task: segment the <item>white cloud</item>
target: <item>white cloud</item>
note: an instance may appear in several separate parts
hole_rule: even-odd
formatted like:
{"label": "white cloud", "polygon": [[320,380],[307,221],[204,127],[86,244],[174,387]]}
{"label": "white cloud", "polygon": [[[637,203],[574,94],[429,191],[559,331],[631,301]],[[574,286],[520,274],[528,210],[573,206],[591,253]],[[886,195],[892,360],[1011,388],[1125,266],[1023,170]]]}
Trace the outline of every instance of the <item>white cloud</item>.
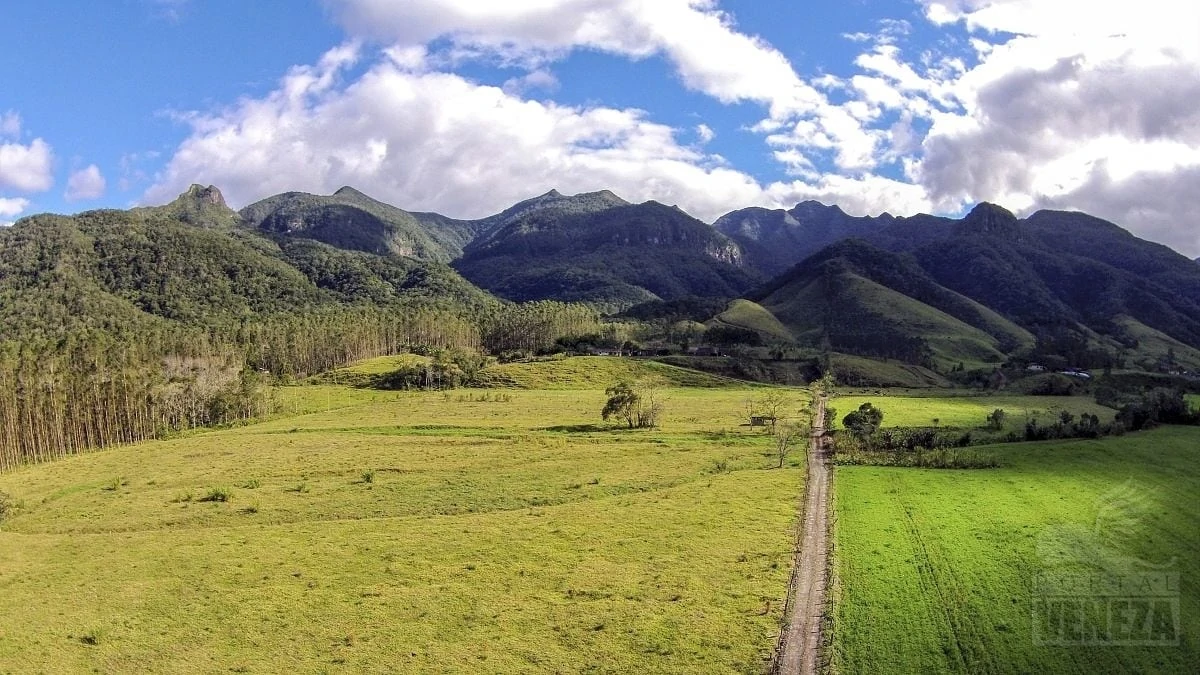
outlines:
{"label": "white cloud", "polygon": [[[970,68],[946,58],[940,70],[904,62],[898,53],[879,49],[859,57],[858,66],[883,77],[909,100],[904,110],[931,123],[919,151],[909,157],[910,174],[928,190],[931,202],[944,211],[979,200],[996,201],[1023,213],[1040,207],[1075,208],[1114,220],[1138,233],[1177,246],[1193,255],[1200,252],[1192,211],[1185,197],[1200,189],[1200,108],[1200,4],[1152,0],[1135,3],[1097,3],[1090,0],[921,0],[928,19],[939,24],[960,23],[971,31],[976,63]],[[883,89],[863,92],[880,105],[896,106]],[[915,97],[933,104],[926,110],[910,102]]]}
{"label": "white cloud", "polygon": [[[881,22],[877,33],[846,36],[863,44],[852,75],[801,78],[781,52],[757,36],[743,34],[715,0],[515,0],[501,4],[463,0],[325,0],[354,41],[328,53],[318,65],[294,68],[266,97],[244,100],[225,110],[182,117],[193,129],[144,198],[165,202],[192,182],[218,183],[235,204],[291,189],[327,193],[347,183],[406,208],[435,210],[466,218],[491,213],[552,186],[568,193],[609,187],[631,200],[656,198],[708,219],[747,204],[778,206],[803,199],[837,202],[853,213],[953,212],[977,200],[997,201],[1019,211],[1045,206],[1081,208],[1200,254],[1200,241],[1178,224],[1191,222],[1186,197],[1196,194],[1200,149],[1200,78],[1200,6],[1157,0],[1134,3],[1098,3],[1086,0],[920,0],[928,20],[948,26],[938,49],[907,53],[913,27],[903,21]],[[656,123],[650,112],[595,103],[575,108],[543,99],[559,85],[549,65],[577,48],[633,59],[663,58],[684,86],[724,103],[751,102],[763,106],[763,119],[753,126],[789,180],[765,184],[702,149],[718,132],[707,118],[681,130]],[[524,68],[525,72],[497,87],[481,85],[451,72],[466,59]],[[1165,195],[1158,206],[1157,196],[1137,191],[1151,186]],[[365,58],[366,68],[348,68]]]}
{"label": "white cloud", "polygon": [[106,187],[106,181],[97,165],[93,164],[85,168],[74,172],[69,176],[64,197],[69,201],[97,199],[104,195]]}
{"label": "white cloud", "polygon": [[518,78],[513,78],[505,82],[502,87],[504,91],[511,94],[518,95],[535,90],[550,92],[557,90],[560,85],[559,80],[550,71],[543,69],[538,69]]}
{"label": "white cloud", "polygon": [[326,0],[351,34],[411,47],[424,46],[438,38],[447,38],[461,47],[488,52],[510,59],[532,61],[554,58],[574,48],[584,47],[636,58],[660,54],[672,61],[685,85],[727,102],[751,100],[785,107],[807,109],[819,99],[796,74],[783,54],[758,38],[737,32],[729,15],[717,9],[715,0],[517,0],[497,4],[470,0]]}
{"label": "white cloud", "polygon": [[0,188],[9,188],[24,192],[37,192],[49,190],[53,184],[53,153],[50,145],[40,138],[36,138],[27,145],[20,144],[20,142],[0,144]]}
{"label": "white cloud", "polygon": [[[801,151],[837,147],[835,158],[840,168],[858,170],[874,165],[869,156],[875,151],[879,136],[865,131],[854,116],[830,104],[821,91],[799,77],[785,56],[761,38],[739,32],[729,14],[718,9],[716,0],[523,0],[501,3],[485,3],[474,0],[326,0],[351,35],[383,41],[401,48],[424,48],[438,38],[454,43],[454,59],[496,57],[503,61],[535,67],[577,48],[593,49],[637,59],[660,55],[671,63],[685,86],[724,103],[757,102],[766,107],[775,132],[771,144]],[[885,22],[882,31],[894,36],[909,29],[905,22]]]}
{"label": "white cloud", "polygon": [[0,138],[8,137],[9,138],[19,138],[21,131],[22,120],[19,114],[10,110],[0,115]]}
{"label": "white cloud", "polygon": [[0,197],[0,218],[9,218],[14,217],[22,213],[29,207],[30,203],[29,199],[19,198],[8,198]]}
{"label": "white cloud", "polygon": [[347,183],[405,208],[433,210],[467,218],[490,214],[553,186],[567,193],[610,188],[630,199],[652,199],[684,205],[695,214],[712,218],[724,212],[729,204],[752,202],[761,192],[755,181],[676,141],[674,129],[647,120],[643,111],[600,107],[578,108],[523,99],[500,88],[476,84],[452,73],[407,71],[388,58],[373,64],[359,79],[343,87],[334,86],[347,59],[327,57],[319,67],[294,69],[273,93],[262,99],[248,99],[217,115],[190,117],[194,134],[180,146],[144,199],[153,203],[168,201],[194,181],[219,185],[231,203],[242,204],[289,189],[328,193]]}

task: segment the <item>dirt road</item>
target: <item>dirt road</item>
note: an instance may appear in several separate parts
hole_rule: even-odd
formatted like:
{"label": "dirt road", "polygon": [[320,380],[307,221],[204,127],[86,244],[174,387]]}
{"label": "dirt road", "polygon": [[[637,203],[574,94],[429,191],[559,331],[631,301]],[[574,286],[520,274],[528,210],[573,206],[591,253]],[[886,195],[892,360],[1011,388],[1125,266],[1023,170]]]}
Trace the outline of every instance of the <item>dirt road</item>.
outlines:
{"label": "dirt road", "polygon": [[809,442],[807,480],[804,505],[803,524],[792,587],[789,591],[791,598],[790,612],[782,639],[782,653],[776,672],[785,675],[803,674],[814,675],[819,671],[819,654],[821,620],[824,607],[828,546],[828,492],[831,481],[831,468],[830,461],[822,445],[824,430],[825,398],[817,400],[812,433]]}

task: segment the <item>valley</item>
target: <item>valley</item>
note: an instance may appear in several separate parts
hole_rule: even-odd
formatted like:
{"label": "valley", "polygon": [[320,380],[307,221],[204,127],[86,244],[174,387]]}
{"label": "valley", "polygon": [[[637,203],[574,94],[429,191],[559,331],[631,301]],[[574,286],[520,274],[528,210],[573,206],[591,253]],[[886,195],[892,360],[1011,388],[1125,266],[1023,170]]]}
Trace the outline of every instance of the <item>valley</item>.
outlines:
{"label": "valley", "polygon": [[[1196,658],[1195,509],[1200,346],[1200,265],[1084,214],[1045,212],[1023,219],[984,203],[962,218],[852,216],[810,201],[784,213],[744,210],[709,225],[658,201],[634,205],[607,191],[568,196],[552,191],[477,221],[401,210],[347,186],[328,196],[284,192],[234,212],[216,188],[196,186],[166,206],[29,217],[0,232],[0,596],[0,671],[738,672],[1186,672]],[[1136,632],[1098,621],[1096,598],[1046,595],[1045,572],[1175,575],[1142,633],[1173,641],[1122,646]],[[829,473],[815,471],[803,449],[818,411],[827,411],[813,447],[828,447]],[[1074,609],[1087,629],[1068,629]]]}

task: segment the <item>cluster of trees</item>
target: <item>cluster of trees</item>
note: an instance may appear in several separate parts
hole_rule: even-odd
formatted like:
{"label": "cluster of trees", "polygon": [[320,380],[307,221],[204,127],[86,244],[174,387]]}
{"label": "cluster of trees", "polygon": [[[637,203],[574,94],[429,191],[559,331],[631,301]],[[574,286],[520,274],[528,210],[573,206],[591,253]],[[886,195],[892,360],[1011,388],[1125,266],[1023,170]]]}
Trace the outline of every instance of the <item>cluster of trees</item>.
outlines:
{"label": "cluster of trees", "polygon": [[205,351],[200,344],[175,352],[176,356],[166,357],[156,350],[160,345],[149,335],[145,341],[118,339],[103,332],[69,336],[60,341],[0,342],[0,471],[27,462],[47,461],[92,448],[139,441],[198,426],[231,423],[260,416],[270,408],[270,397],[262,374],[246,367],[233,352]]}
{"label": "cluster of trees", "polygon": [[1015,433],[1009,435],[1006,440],[1015,441],[1035,441],[1068,438],[1095,438],[1108,435],[1119,435],[1129,428],[1119,420],[1112,423],[1102,423],[1099,417],[1093,414],[1083,413],[1078,418],[1066,411],[1062,411],[1058,419],[1049,424],[1040,424],[1036,418],[1028,420],[1025,425],[1023,435]]}
{"label": "cluster of trees", "polygon": [[382,389],[418,389],[427,390],[450,389],[476,384],[478,375],[493,359],[472,351],[460,349],[439,349],[432,352],[429,362],[400,368],[388,373],[371,378],[370,386]]}
{"label": "cluster of trees", "polygon": [[664,407],[655,387],[649,384],[637,384],[627,381],[621,381],[606,389],[607,400],[602,410],[602,419],[606,421],[613,418],[623,421],[629,429],[640,428],[653,428],[658,426]]}
{"label": "cluster of trees", "polygon": [[600,324],[594,310],[582,306],[548,302],[453,308],[420,301],[400,306],[326,307],[308,312],[208,321],[198,325],[150,319],[124,326],[75,327],[38,338],[0,341],[0,470],[23,463],[49,460],[93,448],[140,441],[199,426],[227,424],[267,415],[271,406],[269,382],[294,380],[362,359],[407,351],[430,353],[436,357],[429,366],[410,373],[399,373],[387,386],[437,388],[460,386],[471,381],[487,361],[480,350],[507,352],[548,348],[561,336],[596,331]]}

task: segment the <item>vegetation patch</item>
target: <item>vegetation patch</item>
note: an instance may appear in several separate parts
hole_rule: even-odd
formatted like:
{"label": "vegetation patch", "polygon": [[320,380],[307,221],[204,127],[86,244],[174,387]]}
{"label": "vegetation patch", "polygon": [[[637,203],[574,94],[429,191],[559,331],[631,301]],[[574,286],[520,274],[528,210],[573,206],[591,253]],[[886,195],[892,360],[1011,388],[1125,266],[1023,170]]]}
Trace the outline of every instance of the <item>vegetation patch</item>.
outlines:
{"label": "vegetation patch", "polygon": [[[936,471],[913,468],[841,466],[836,469],[835,573],[831,657],[836,672],[1033,672],[1056,673],[1127,672],[1189,673],[1200,659],[1194,636],[1200,629],[1200,560],[1194,554],[1200,547],[1200,501],[1200,428],[1165,427],[1135,435],[1100,439],[1011,444],[973,449],[1002,462],[1001,468],[976,472]],[[1108,622],[1110,598],[1082,592],[1066,599],[1039,594],[1039,578],[1065,573],[1110,579],[1112,574],[1176,573],[1179,583],[1166,604],[1154,605],[1154,598],[1141,597],[1140,604],[1111,607],[1118,622],[1121,610],[1138,610],[1137,631],[1149,625],[1148,637],[1179,637],[1167,646],[1125,646],[1121,639],[1140,637]],[[1080,643],[1084,636],[1046,611],[1093,611],[1097,603],[1105,609],[1095,617],[1102,642]],[[1178,625],[1170,613],[1151,615],[1153,609],[1168,609],[1178,601]],[[1065,641],[1062,645],[1046,644],[1047,636]]]}

